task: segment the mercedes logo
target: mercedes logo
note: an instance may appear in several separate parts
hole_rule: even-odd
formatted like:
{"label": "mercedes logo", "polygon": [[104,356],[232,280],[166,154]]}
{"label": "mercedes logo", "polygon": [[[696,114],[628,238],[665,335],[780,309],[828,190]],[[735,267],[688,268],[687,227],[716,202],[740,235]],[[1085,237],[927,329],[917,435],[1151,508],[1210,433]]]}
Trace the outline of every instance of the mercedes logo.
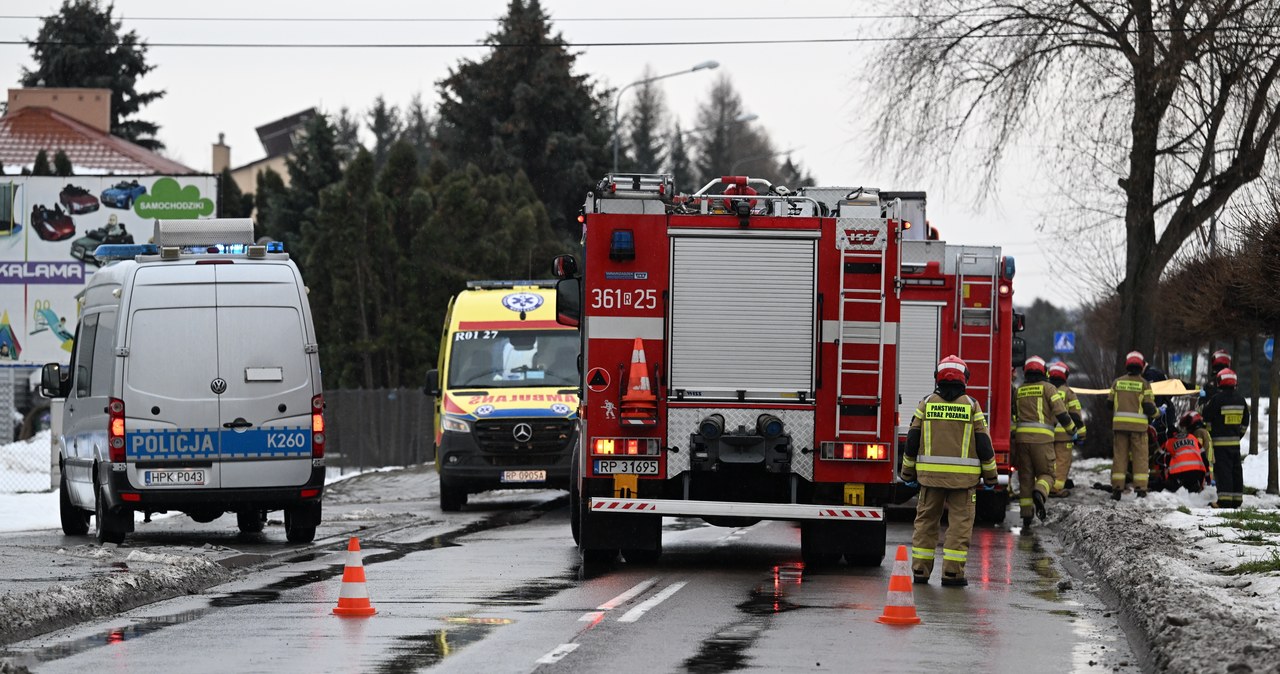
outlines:
{"label": "mercedes logo", "polygon": [[522,443],[530,441],[533,434],[532,427],[527,423],[518,423],[513,429],[512,435],[516,441]]}
{"label": "mercedes logo", "polygon": [[211,390],[216,394],[220,395],[227,390],[227,381],[221,378],[215,378],[211,383]]}

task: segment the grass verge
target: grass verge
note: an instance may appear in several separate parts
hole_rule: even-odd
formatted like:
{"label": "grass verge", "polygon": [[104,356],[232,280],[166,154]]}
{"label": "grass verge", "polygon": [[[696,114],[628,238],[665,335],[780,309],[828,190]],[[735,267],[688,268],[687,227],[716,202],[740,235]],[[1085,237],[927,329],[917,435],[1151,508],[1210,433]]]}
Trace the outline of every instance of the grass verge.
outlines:
{"label": "grass verge", "polygon": [[1259,559],[1243,563],[1234,567],[1226,572],[1230,575],[1234,575],[1264,573],[1280,571],[1280,552],[1273,550],[1270,553],[1270,559]]}

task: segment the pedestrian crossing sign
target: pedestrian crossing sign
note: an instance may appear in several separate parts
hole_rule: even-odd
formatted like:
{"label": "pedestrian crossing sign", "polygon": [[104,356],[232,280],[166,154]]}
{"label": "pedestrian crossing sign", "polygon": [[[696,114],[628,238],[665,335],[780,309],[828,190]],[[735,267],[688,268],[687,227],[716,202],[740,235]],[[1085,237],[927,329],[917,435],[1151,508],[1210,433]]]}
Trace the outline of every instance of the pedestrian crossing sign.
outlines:
{"label": "pedestrian crossing sign", "polygon": [[1075,339],[1074,332],[1068,331],[1056,331],[1054,334],[1054,351],[1057,353],[1073,353]]}

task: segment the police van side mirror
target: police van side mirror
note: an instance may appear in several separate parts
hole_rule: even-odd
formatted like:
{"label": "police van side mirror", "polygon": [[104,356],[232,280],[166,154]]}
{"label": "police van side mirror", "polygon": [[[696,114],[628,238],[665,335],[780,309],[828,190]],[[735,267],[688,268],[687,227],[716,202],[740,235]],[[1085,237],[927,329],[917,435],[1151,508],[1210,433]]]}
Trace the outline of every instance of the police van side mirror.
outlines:
{"label": "police van side mirror", "polygon": [[1016,368],[1027,360],[1027,353],[1025,340],[1020,337],[1013,337],[1012,342],[1012,362]]}
{"label": "police van side mirror", "polygon": [[567,279],[578,275],[578,268],[575,257],[571,255],[560,255],[553,258],[552,268],[553,276],[558,279]]}
{"label": "police van side mirror", "polygon": [[426,383],[424,388],[424,392],[433,397],[439,397],[440,393],[441,393],[439,385],[439,373],[437,369],[431,369],[426,374]]}
{"label": "police van side mirror", "polygon": [[70,380],[64,376],[60,363],[48,363],[42,367],[40,390],[45,397],[52,398],[65,398],[69,392]]}
{"label": "police van side mirror", "polygon": [[556,319],[558,324],[574,327],[579,327],[581,315],[581,278],[566,278],[557,282],[556,289]]}

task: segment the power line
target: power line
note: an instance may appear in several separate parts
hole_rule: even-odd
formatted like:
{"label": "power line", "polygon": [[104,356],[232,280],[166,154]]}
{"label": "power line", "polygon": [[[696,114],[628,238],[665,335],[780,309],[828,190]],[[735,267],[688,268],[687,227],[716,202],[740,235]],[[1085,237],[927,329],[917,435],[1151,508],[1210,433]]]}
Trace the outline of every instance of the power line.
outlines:
{"label": "power line", "polygon": [[[825,44],[890,43],[913,41],[966,41],[1029,38],[1041,38],[1045,35],[1040,31],[956,36],[870,37],[751,39],[672,41],[496,43],[478,42],[462,43],[261,43],[185,42],[146,42],[134,46],[138,48],[156,47],[179,48],[258,48],[281,49],[321,48],[330,49],[450,49],[484,47],[488,48],[569,48],[727,46]],[[45,41],[3,40],[0,45],[25,45],[47,47],[86,46],[124,46],[91,41]],[[1251,32],[1280,29],[1280,24],[1241,27],[1235,26],[1221,26],[1216,32],[1242,31]],[[1063,38],[1095,36],[1099,33],[1089,31],[1055,32],[1052,37]],[[1175,29],[1126,30],[1125,35],[1174,33]]]}
{"label": "power line", "polygon": [[[661,22],[756,22],[858,20],[947,18],[952,15],[934,14],[850,14],[844,15],[783,16],[716,16],[694,17],[553,17],[548,20],[552,23],[598,22],[603,23]],[[152,16],[133,17],[122,14],[118,19],[127,21],[186,22],[234,22],[257,23],[280,22],[299,23],[497,23],[497,18],[396,17],[282,17]],[[0,20],[43,20],[50,17],[31,15],[0,15]],[[993,14],[965,14],[966,18],[994,18],[1003,15]]]}

